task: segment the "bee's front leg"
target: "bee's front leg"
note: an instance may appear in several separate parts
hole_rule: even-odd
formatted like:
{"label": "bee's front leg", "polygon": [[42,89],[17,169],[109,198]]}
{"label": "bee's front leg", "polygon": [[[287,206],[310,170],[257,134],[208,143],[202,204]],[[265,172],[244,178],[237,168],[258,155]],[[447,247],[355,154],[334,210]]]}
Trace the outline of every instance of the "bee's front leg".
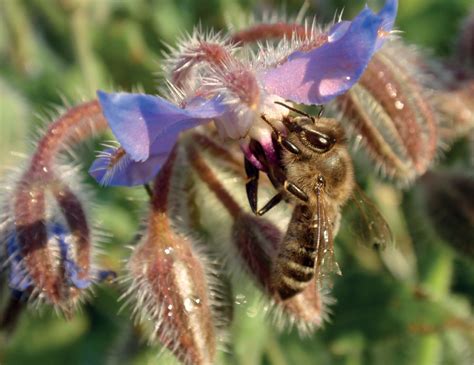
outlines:
{"label": "bee's front leg", "polygon": [[252,164],[247,158],[244,158],[245,169],[248,179],[246,185],[246,191],[249,204],[253,213],[257,215],[258,197],[258,187],[259,173],[259,169]]}

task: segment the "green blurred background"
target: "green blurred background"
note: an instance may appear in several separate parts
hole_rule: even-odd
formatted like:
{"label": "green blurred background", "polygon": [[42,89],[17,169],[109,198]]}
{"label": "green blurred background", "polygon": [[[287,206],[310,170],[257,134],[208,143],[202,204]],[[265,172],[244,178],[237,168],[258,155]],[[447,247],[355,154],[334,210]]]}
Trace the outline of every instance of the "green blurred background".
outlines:
{"label": "green blurred background", "polygon": [[[474,300],[474,272],[472,260],[462,258],[436,236],[419,207],[419,187],[403,193],[369,175],[364,174],[362,184],[382,207],[395,233],[398,249],[379,256],[373,252],[349,243],[351,239],[342,232],[338,240],[344,276],[337,281],[334,292],[337,303],[332,308],[331,322],[310,338],[300,339],[296,332],[277,334],[260,313],[248,315],[254,299],[250,294],[246,305],[236,307],[236,324],[230,329],[233,337],[230,354],[221,354],[219,362],[223,364],[342,364],[348,365],[385,364],[430,365],[434,364],[473,365],[474,330],[472,307]],[[250,15],[283,10],[292,16],[298,12],[303,2],[288,0],[285,4],[275,1],[240,0],[180,1],[162,0],[0,0],[0,176],[8,179],[9,168],[20,160],[17,153],[27,153],[50,112],[66,100],[71,104],[94,97],[95,89],[128,90],[139,88],[148,92],[155,92],[159,81],[154,75],[159,68],[163,43],[174,44],[178,36],[200,23],[204,27],[224,28],[228,18],[234,23],[245,23]],[[13,335],[0,334],[0,364],[16,365],[31,364],[169,364],[170,358],[156,359],[157,349],[147,347],[132,327],[127,310],[118,314],[118,287],[99,287],[92,301],[72,320],[66,321],[49,312],[23,314]],[[397,25],[406,40],[431,49],[438,57],[449,57],[461,22],[468,13],[471,0],[401,0]],[[104,247],[109,254],[102,264],[117,270],[127,253],[123,246],[133,241],[146,197],[141,189],[100,189],[88,178],[89,187],[96,190],[97,204],[93,211],[95,221],[114,237]],[[365,3],[358,0],[315,0],[309,2],[308,14],[317,14],[320,21],[329,22],[337,10],[344,8],[344,18],[351,19]],[[468,166],[462,141],[445,159],[444,165]],[[86,165],[93,159],[94,143],[77,152]],[[381,2],[370,1],[369,6],[377,7]]]}

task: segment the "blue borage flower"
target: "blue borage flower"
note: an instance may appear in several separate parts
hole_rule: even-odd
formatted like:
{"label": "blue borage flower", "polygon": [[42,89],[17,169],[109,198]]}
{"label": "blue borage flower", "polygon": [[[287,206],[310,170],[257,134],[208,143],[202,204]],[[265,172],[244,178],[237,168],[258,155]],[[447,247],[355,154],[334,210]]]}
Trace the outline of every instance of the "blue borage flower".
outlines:
{"label": "blue borage flower", "polygon": [[[64,266],[64,284],[69,287],[74,287],[80,289],[84,289],[90,286],[92,280],[79,278],[79,273],[80,269],[74,260],[72,253],[72,246],[70,240],[70,236],[67,230],[60,223],[53,223],[48,227],[49,235],[49,239],[48,244],[49,248],[52,252],[56,252],[58,265]],[[9,258],[8,262],[9,270],[9,286],[14,292],[23,293],[30,289],[34,289],[34,284],[29,275],[28,270],[23,260],[23,256],[20,250],[16,235],[12,234],[7,242],[7,254]]]}
{"label": "blue borage flower", "polygon": [[[115,273],[111,271],[101,270],[95,270],[83,278],[80,277],[81,270],[75,259],[73,251],[74,249],[70,232],[60,223],[51,223],[48,227],[48,248],[56,260],[55,268],[57,272],[58,277],[61,276],[62,286],[69,288],[74,288],[82,290],[89,288],[94,281],[101,281],[115,277]],[[13,233],[6,242],[6,249],[7,259],[5,265],[8,272],[8,285],[14,296],[18,297],[27,296],[35,290],[35,284],[30,275],[18,242],[17,234]]]}
{"label": "blue borage flower", "polygon": [[398,0],[387,0],[381,11],[375,13],[367,7],[352,21],[341,21],[333,25],[326,34],[325,41],[311,49],[296,49],[282,60],[263,68],[237,61],[232,60],[222,51],[222,67],[209,66],[208,73],[201,86],[181,100],[180,105],[176,105],[161,97],[142,94],[98,92],[99,102],[110,127],[122,147],[105,150],[90,168],[91,175],[103,184],[132,186],[148,182],[157,174],[182,131],[213,121],[222,137],[240,140],[243,152],[258,168],[262,168],[248,147],[249,138],[258,139],[269,159],[275,158],[271,136],[271,129],[259,119],[262,114],[276,123],[289,111],[284,108],[275,107],[275,101],[287,100],[304,104],[325,104],[350,89],[360,78],[374,53],[380,48],[393,26],[398,4]]}

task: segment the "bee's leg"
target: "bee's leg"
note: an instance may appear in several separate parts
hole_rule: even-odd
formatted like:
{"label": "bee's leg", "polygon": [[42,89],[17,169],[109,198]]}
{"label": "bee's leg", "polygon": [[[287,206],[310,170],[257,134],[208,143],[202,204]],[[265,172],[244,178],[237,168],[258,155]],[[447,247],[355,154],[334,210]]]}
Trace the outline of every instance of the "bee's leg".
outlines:
{"label": "bee's leg", "polygon": [[248,179],[246,186],[246,191],[249,204],[253,213],[257,215],[258,197],[258,190],[259,170],[246,158],[244,158],[245,169]]}
{"label": "bee's leg", "polygon": [[[309,198],[305,192],[295,184],[286,180],[282,183],[285,190],[304,202],[308,202]],[[266,203],[264,207],[259,210],[256,214],[260,216],[264,215],[267,212],[274,207],[283,200],[284,196],[281,192],[277,194]]]}
{"label": "bee's leg", "polygon": [[280,145],[291,153],[297,155],[301,153],[300,149],[295,145],[291,142],[282,136],[280,135],[277,136],[277,141]]}
{"label": "bee's leg", "polygon": [[278,193],[266,203],[264,207],[263,207],[256,213],[258,216],[262,216],[274,207],[279,203],[281,202],[283,198],[283,194],[282,193]]}
{"label": "bee's leg", "polygon": [[285,180],[283,184],[285,190],[304,202],[308,202],[309,198],[307,194],[299,187],[295,184],[287,180]]}

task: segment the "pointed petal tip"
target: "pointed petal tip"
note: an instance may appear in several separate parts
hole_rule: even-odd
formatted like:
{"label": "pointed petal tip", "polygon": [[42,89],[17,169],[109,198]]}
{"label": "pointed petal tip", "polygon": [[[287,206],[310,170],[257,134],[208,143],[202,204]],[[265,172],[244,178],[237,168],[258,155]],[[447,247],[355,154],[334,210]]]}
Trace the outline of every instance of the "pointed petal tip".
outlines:
{"label": "pointed petal tip", "polygon": [[388,0],[382,10],[377,14],[367,7],[351,22],[342,22],[333,26],[329,32],[328,42],[308,52],[296,51],[288,57],[287,61],[276,67],[262,72],[261,78],[268,92],[299,103],[308,104],[324,104],[347,91],[358,81],[376,50],[382,45],[386,37],[379,37],[379,35],[385,33],[391,29],[396,13],[398,2],[394,0]]}

